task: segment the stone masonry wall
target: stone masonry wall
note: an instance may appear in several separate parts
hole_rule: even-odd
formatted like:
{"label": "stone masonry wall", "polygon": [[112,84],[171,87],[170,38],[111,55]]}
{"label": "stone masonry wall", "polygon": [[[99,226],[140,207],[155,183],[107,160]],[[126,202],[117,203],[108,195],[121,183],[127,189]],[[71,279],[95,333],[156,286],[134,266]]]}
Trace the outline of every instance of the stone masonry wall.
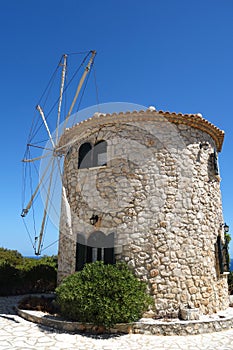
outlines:
{"label": "stone masonry wall", "polygon": [[[95,229],[107,235],[114,232],[116,260],[125,260],[138,277],[147,282],[149,292],[153,295],[155,307],[153,311],[159,318],[178,311],[181,306],[198,307],[202,313],[212,313],[228,307],[228,289],[226,276],[219,274],[216,253],[216,241],[219,234],[224,238],[221,226],[223,221],[220,188],[220,178],[215,173],[212,154],[216,145],[208,133],[186,125],[154,121],[146,122],[115,123],[85,130],[70,144],[64,166],[64,183],[67,199],[63,196],[60,232],[59,263],[59,280],[75,271],[75,254],[77,234],[81,233],[88,238]],[[78,169],[78,149],[83,142],[95,143],[101,140],[107,141],[107,165],[88,169]],[[89,219],[94,212],[100,218],[94,228]],[[202,142],[208,142],[207,148],[199,148]],[[68,202],[71,209],[66,209]]]}

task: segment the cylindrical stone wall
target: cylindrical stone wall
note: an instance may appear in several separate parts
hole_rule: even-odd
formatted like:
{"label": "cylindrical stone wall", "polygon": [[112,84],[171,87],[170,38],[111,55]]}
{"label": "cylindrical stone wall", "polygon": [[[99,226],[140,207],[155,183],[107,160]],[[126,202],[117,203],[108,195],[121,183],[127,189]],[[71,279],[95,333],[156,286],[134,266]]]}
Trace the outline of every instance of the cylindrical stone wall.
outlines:
{"label": "cylindrical stone wall", "polygon": [[[200,117],[193,118],[170,114],[170,120],[163,113],[139,112],[139,114],[111,115],[95,116],[85,124],[78,125],[66,132],[62,143],[66,153],[63,180],[64,189],[61,214],[59,257],[59,280],[75,271],[77,242],[80,235],[88,240],[94,232],[100,232],[106,236],[114,233],[114,254],[116,260],[126,261],[139,278],[147,282],[149,291],[154,297],[154,314],[159,317],[178,312],[181,307],[194,307],[205,313],[211,313],[228,308],[228,294],[227,277],[221,270],[217,241],[219,236],[224,243],[223,220],[220,187],[220,178],[218,173],[217,152],[220,148],[222,132]],[[103,139],[107,145],[106,155],[107,161],[106,165],[101,165],[79,168],[80,146],[87,142],[94,147]],[[96,215],[98,219],[94,226],[90,222],[91,215]]]}

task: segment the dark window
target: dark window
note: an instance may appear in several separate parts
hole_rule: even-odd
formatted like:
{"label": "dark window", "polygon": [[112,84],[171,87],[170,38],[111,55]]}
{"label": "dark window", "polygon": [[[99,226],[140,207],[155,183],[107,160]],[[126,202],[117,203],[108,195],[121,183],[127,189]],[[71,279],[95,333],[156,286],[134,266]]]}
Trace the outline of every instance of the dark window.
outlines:
{"label": "dark window", "polygon": [[219,171],[218,160],[218,156],[216,150],[215,150],[213,154],[213,162],[215,175],[219,175]]}
{"label": "dark window", "polygon": [[107,142],[103,140],[98,142],[93,146],[89,143],[85,143],[81,145],[79,149],[78,162],[78,169],[87,168],[101,166],[103,166],[107,164]]}
{"label": "dark window", "polygon": [[80,169],[84,168],[88,168],[92,166],[92,145],[89,143],[85,143],[81,145],[79,149],[78,164],[78,168]]}
{"label": "dark window", "polygon": [[86,255],[87,253],[85,238],[83,235],[79,234],[77,238],[76,251],[76,271],[79,271],[83,269],[84,265],[84,264],[87,259]]}
{"label": "dark window", "polygon": [[213,171],[215,175],[219,175],[218,157],[218,155],[215,149],[214,152],[210,154],[210,161],[211,167],[213,170],[211,171]]}
{"label": "dark window", "polygon": [[104,262],[107,264],[114,264],[115,262],[114,253],[114,249],[113,247],[111,248],[104,248]]}
{"label": "dark window", "polygon": [[105,141],[98,141],[100,142],[96,143],[93,149],[93,166],[103,166],[107,164],[107,142]]}
{"label": "dark window", "polygon": [[97,231],[92,233],[88,239],[86,240],[84,236],[79,233],[77,237],[76,256],[76,271],[82,270],[85,264],[88,263],[98,261],[104,261],[105,264],[115,264],[114,251],[114,232],[106,236],[103,232]]}

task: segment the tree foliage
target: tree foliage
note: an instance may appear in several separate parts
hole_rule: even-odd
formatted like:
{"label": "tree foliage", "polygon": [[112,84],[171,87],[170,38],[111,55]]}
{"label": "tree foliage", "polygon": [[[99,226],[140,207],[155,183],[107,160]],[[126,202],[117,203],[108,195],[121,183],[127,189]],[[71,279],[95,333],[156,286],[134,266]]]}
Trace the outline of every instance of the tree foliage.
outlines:
{"label": "tree foliage", "polygon": [[0,262],[4,262],[9,264],[13,266],[16,266],[22,263],[23,261],[23,256],[16,250],[12,250],[1,247],[0,248]]}

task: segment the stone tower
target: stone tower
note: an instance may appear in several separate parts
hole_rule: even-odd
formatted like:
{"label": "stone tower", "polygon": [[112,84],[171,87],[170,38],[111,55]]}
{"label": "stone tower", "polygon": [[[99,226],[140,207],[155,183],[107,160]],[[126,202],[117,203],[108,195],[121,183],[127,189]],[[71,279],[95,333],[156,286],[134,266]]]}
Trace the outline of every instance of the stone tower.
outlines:
{"label": "stone tower", "polygon": [[115,114],[96,114],[92,117],[66,130],[61,140],[60,148],[65,155],[63,179],[63,195],[61,211],[58,280],[84,267],[85,263],[100,260],[110,263],[120,260],[126,261],[139,278],[147,282],[149,292],[154,296],[155,315],[162,316],[183,306],[196,307],[206,315],[228,307],[228,298],[227,271],[222,248],[224,244],[224,234],[218,163],[218,153],[221,149],[225,133],[207,121],[199,114],[179,114],[161,111],[150,108],[145,111],[138,111]]}

